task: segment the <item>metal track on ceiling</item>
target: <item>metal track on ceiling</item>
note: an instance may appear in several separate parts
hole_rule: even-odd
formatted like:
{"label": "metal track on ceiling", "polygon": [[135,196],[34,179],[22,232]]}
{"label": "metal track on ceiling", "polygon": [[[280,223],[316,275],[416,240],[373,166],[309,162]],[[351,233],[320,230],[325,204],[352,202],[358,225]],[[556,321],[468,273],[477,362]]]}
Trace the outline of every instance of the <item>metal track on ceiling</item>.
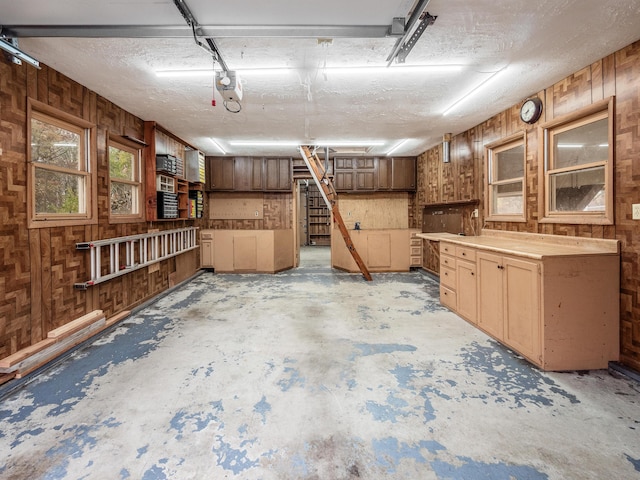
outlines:
{"label": "metal track on ceiling", "polygon": [[[196,32],[199,37],[228,38],[339,38],[371,38],[402,37],[403,33],[397,33],[393,25],[249,25],[199,25]],[[87,38],[185,38],[194,36],[192,30],[188,25],[2,25],[2,34],[9,37],[64,37]]]}

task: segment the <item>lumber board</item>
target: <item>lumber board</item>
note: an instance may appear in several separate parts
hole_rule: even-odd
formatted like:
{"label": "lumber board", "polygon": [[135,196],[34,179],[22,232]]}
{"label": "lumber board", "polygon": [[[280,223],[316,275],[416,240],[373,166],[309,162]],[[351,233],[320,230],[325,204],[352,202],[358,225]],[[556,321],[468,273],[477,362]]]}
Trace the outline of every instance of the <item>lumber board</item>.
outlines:
{"label": "lumber board", "polygon": [[106,322],[104,317],[82,329],[58,341],[48,348],[29,357],[17,365],[16,378],[21,378],[39,368],[68,350],[79,344],[104,328]]}
{"label": "lumber board", "polygon": [[46,339],[20,350],[11,355],[0,360],[0,373],[8,373],[14,371],[17,367],[16,365],[33,355],[51,346],[56,343],[56,339]]}
{"label": "lumber board", "polygon": [[121,312],[107,319],[106,320],[105,324],[105,328],[109,327],[127,318],[131,313],[130,309],[125,311]]}
{"label": "lumber board", "polygon": [[48,332],[48,337],[59,341],[83,329],[93,323],[105,319],[104,314],[102,310],[94,310],[94,311],[82,316],[77,319],[67,323],[64,325]]}

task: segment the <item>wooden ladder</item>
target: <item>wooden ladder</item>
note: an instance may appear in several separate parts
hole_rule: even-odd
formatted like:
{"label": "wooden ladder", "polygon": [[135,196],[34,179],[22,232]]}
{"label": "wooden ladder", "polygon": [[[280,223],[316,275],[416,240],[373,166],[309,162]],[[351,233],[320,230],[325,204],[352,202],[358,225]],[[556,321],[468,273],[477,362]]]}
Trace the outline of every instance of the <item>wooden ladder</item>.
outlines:
{"label": "wooden ladder", "polygon": [[328,208],[332,213],[344,240],[347,248],[358,266],[362,274],[367,281],[372,281],[372,277],[366,266],[357,251],[344,222],[338,207],[337,194],[332,181],[326,174],[325,170],[320,160],[314,152],[313,154],[308,146],[300,146],[301,155],[307,166]]}

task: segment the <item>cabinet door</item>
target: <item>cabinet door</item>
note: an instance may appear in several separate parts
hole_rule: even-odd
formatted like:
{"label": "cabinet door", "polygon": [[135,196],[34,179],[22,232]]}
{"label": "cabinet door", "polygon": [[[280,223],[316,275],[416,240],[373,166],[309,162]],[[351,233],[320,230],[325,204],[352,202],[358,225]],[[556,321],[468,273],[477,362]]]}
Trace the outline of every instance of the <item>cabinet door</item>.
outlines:
{"label": "cabinet door", "polygon": [[476,264],[468,261],[458,259],[456,263],[457,269],[456,275],[457,283],[457,313],[473,323],[477,323],[477,287]]}
{"label": "cabinet door", "polygon": [[207,176],[208,180],[207,184],[208,190],[233,190],[234,186],[234,157],[207,157]]}
{"label": "cabinet door", "polygon": [[503,273],[502,256],[478,251],[476,258],[477,262],[478,308],[478,326],[490,334],[501,340],[503,337],[504,300],[503,295]]}
{"label": "cabinet door", "polygon": [[537,363],[540,362],[540,331],[541,327],[540,314],[540,279],[538,263],[503,256],[504,312],[504,342],[525,356]]}
{"label": "cabinet door", "polygon": [[351,171],[336,171],[334,175],[334,186],[337,191],[354,191],[353,172]]}
{"label": "cabinet door", "polygon": [[375,190],[375,173],[374,169],[369,171],[356,171],[356,188],[358,191]]}
{"label": "cabinet door", "polygon": [[291,190],[291,158],[266,158],[265,161],[266,191],[276,191]]}
{"label": "cabinet door", "polygon": [[377,184],[376,188],[379,190],[387,190],[391,189],[391,158],[384,157],[376,159],[378,163],[377,172]]}
{"label": "cabinet door", "polygon": [[234,191],[261,191],[263,186],[262,175],[263,158],[245,157],[235,157],[234,174]]}
{"label": "cabinet door", "polygon": [[207,268],[214,268],[213,240],[203,240],[201,243],[201,259],[202,267]]}
{"label": "cabinet door", "polygon": [[392,157],[392,190],[416,190],[416,157]]}

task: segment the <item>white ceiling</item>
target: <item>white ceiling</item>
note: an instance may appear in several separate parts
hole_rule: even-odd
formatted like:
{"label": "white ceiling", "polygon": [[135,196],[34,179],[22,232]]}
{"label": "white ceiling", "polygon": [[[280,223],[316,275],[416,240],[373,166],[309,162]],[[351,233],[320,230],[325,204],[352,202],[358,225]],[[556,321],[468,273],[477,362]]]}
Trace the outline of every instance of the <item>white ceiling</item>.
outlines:
{"label": "white ceiling", "polygon": [[[231,155],[298,155],[295,147],[235,147],[233,141],[293,141],[308,144],[356,141],[368,147],[371,142],[385,142],[368,153],[383,154],[403,139],[409,139],[394,155],[416,155],[440,142],[444,133],[460,133],[587,65],[635,41],[640,38],[640,1],[628,0],[431,0],[425,10],[439,18],[423,34],[403,66],[394,65],[380,72],[364,69],[343,73],[331,67],[384,66],[396,38],[333,38],[331,42],[319,42],[317,38],[218,37],[214,38],[229,69],[240,72],[244,94],[241,113],[226,112],[219,93],[213,91],[213,76],[165,78],[155,76],[157,70],[212,69],[212,57],[189,37],[140,38],[19,38],[19,48],[143,119],[155,121],[209,155],[220,155],[210,138],[214,138]],[[288,26],[290,32],[311,31],[317,26],[391,25],[393,17],[408,17],[414,0],[326,0],[317,2],[294,0],[238,0],[231,2],[184,0],[201,26]],[[185,22],[172,0],[0,0],[4,33],[20,26],[87,25],[186,26]],[[423,71],[416,74],[399,68],[411,65],[459,65],[458,72]],[[442,112],[486,80],[486,84],[445,116]],[[288,67],[293,71],[252,73],[246,69]],[[218,105],[210,105],[214,94]]]}

